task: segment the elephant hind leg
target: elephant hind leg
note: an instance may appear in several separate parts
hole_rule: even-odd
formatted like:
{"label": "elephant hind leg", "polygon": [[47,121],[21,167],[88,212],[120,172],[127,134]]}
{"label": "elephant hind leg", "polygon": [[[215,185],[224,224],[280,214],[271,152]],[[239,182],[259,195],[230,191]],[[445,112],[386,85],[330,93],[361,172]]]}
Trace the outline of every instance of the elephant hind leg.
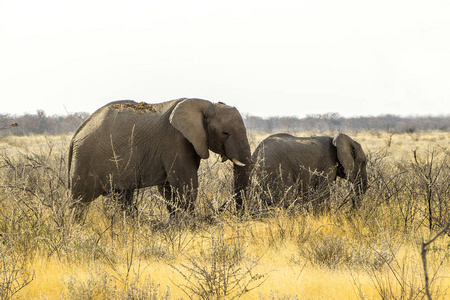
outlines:
{"label": "elephant hind leg", "polygon": [[83,185],[79,182],[78,182],[72,186],[70,193],[72,198],[72,202],[69,207],[71,211],[75,221],[82,224],[85,220],[90,203],[95,199],[102,194],[102,190],[98,189],[95,185],[91,185],[87,184]]}
{"label": "elephant hind leg", "polygon": [[77,200],[77,201],[72,202],[71,206],[70,204],[70,209],[72,213],[74,219],[76,223],[84,223],[87,215],[88,208],[90,203],[88,203]]}
{"label": "elephant hind leg", "polygon": [[73,196],[73,200],[69,207],[76,223],[84,223],[86,218],[88,209],[91,201],[86,201],[87,197],[84,195],[81,197],[80,197],[75,196],[77,195]]}

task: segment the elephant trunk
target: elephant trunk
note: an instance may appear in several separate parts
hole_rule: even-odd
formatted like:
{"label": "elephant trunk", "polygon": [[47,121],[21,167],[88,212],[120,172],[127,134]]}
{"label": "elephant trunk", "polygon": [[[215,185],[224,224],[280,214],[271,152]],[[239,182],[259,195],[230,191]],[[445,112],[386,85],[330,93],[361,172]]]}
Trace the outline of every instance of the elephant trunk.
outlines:
{"label": "elephant trunk", "polygon": [[251,162],[249,161],[244,165],[246,166],[239,166],[235,164],[234,167],[234,191],[236,206],[236,210],[238,211],[242,211],[243,209],[243,199],[246,191],[249,184],[249,179],[251,168]]}
{"label": "elephant trunk", "polygon": [[247,143],[243,143],[247,145],[238,158],[232,158],[234,170],[234,191],[236,206],[236,211],[243,211],[243,198],[245,197],[245,193],[247,189],[249,184],[249,180],[251,169],[253,165],[251,158],[250,148],[247,141]]}

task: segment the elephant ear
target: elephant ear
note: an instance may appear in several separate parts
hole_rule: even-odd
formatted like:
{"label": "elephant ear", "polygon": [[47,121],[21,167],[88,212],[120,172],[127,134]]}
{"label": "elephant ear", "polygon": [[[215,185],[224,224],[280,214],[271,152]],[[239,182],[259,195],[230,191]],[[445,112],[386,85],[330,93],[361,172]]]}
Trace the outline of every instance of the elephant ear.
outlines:
{"label": "elephant ear", "polygon": [[340,133],[337,137],[333,139],[333,144],[337,149],[337,156],[339,161],[343,167],[347,179],[351,181],[356,175],[354,172],[355,160],[358,154],[358,145],[360,149],[362,147],[352,139],[348,135]]}
{"label": "elephant ear", "polygon": [[169,119],[171,124],[184,135],[184,136],[194,147],[196,152],[201,158],[206,159],[209,157],[209,152],[207,144],[207,135],[203,124],[204,114],[205,110],[211,105],[211,102],[205,100],[195,99],[185,99],[178,103],[172,112]]}

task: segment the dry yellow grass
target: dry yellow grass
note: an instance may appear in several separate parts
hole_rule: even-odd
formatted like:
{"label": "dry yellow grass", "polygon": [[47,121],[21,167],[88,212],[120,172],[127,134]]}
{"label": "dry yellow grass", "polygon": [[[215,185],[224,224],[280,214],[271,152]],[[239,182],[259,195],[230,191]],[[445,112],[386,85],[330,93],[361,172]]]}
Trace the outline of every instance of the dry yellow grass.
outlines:
{"label": "dry yellow grass", "polygon": [[[260,286],[244,295],[241,299],[268,299],[272,296],[276,298],[286,296],[296,297],[300,299],[359,299],[358,286],[366,299],[377,299],[381,296],[378,294],[376,280],[392,285],[392,290],[401,295],[401,285],[397,283],[395,276],[385,269],[379,271],[380,279],[374,279],[370,272],[357,267],[348,266],[344,268],[331,269],[323,266],[312,265],[304,258],[298,257],[299,245],[291,240],[287,240],[275,248],[263,243],[262,240],[271,240],[262,233],[256,243],[247,247],[248,254],[260,257],[259,263],[254,270],[254,274],[265,274],[264,283]],[[33,261],[33,268],[36,273],[36,279],[21,291],[19,298],[25,299],[60,298],[67,298],[71,295],[83,296],[82,289],[91,290],[95,300],[109,297],[103,293],[105,289],[114,289],[118,291],[126,289],[126,254],[120,254],[118,263],[113,267],[101,260],[94,262],[77,262],[67,263],[54,257],[50,259],[37,257]],[[186,294],[177,285],[183,286],[186,282],[185,278],[169,265],[176,265],[187,274],[186,270],[179,266],[192,263],[184,257],[185,253],[178,255],[174,261],[166,262],[162,260],[154,259],[146,260],[140,259],[132,264],[129,273],[129,282],[133,282],[137,276],[143,282],[142,289],[150,281],[159,284],[154,286],[154,292],[161,296],[165,295],[169,291],[171,299],[186,298]],[[397,252],[397,257],[405,273],[396,276],[404,276],[409,284],[413,283],[420,287],[423,280],[423,271],[420,258],[419,245],[406,244]],[[448,276],[436,281],[443,288],[450,286],[450,280]],[[260,224],[251,225],[258,235],[268,224]],[[328,218],[318,220],[311,225],[320,227],[329,222]],[[440,271],[441,275],[449,274],[449,262]],[[431,259],[430,267],[434,269],[439,261]],[[208,251],[209,244],[203,240],[203,251]],[[242,237],[246,243],[252,243],[252,238],[248,237]],[[441,241],[435,246],[445,248],[446,244]],[[339,228],[340,232],[347,228]],[[199,241],[191,241],[195,244]],[[333,231],[328,227],[329,232]]]}
{"label": "dry yellow grass", "polygon": [[[119,209],[106,207],[108,199],[99,199],[92,204],[86,225],[62,224],[61,219],[69,215],[48,202],[51,197],[66,202],[64,186],[54,183],[54,189],[60,191],[56,196],[49,191],[49,183],[57,177],[47,176],[42,167],[26,169],[20,175],[18,166],[12,174],[4,160],[10,158],[14,166],[24,163],[21,154],[35,154],[49,164],[55,163],[47,157],[55,157],[55,161],[64,161],[70,137],[9,137],[0,141],[0,153],[2,158],[0,200],[4,208],[0,218],[0,227],[3,243],[3,258],[11,252],[26,258],[24,264],[19,266],[25,273],[34,273],[34,279],[13,296],[17,299],[93,299],[147,297],[178,299],[187,299],[192,290],[200,291],[198,278],[219,273],[224,270],[237,272],[235,277],[229,275],[230,280],[240,280],[241,285],[251,281],[241,299],[380,299],[384,294],[388,297],[409,298],[415,295],[423,299],[423,269],[420,253],[421,240],[431,238],[438,229],[428,230],[422,208],[411,214],[411,219],[402,219],[403,204],[399,202],[379,202],[373,207],[369,201],[380,201],[372,197],[384,197],[375,191],[365,196],[368,206],[353,214],[348,210],[316,216],[303,212],[292,213],[278,210],[265,217],[237,219],[230,213],[211,223],[196,220],[178,225],[157,214],[165,211],[161,203],[144,209],[138,222],[122,216]],[[394,135],[384,132],[357,132],[348,134],[363,145],[364,149],[373,160],[382,154],[384,171],[391,166],[394,173],[399,168],[407,168],[414,163],[414,149],[420,161],[426,162],[428,152],[450,150],[450,133],[437,131]],[[206,162],[202,162],[199,204],[204,207],[207,201],[224,202],[229,196],[229,165],[217,163],[217,157],[212,157]],[[437,272],[432,287],[436,299],[448,297],[450,283],[449,236],[444,234],[433,244],[434,250],[428,253],[428,264],[430,276]],[[249,132],[252,149],[268,134]],[[43,190],[35,189],[35,195],[29,194],[19,184],[31,185],[36,179]],[[294,133],[300,137],[319,133]],[[409,199],[423,205],[423,199]],[[153,202],[158,197],[151,192]],[[236,295],[237,289],[226,298]],[[140,205],[148,206],[148,199]]]}

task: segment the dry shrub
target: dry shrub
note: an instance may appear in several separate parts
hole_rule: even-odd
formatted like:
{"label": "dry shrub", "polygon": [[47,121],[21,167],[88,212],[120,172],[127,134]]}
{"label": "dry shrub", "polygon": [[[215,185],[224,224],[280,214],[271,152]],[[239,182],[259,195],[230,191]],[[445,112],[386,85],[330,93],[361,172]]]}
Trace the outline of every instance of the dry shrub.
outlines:
{"label": "dry shrub", "polygon": [[175,283],[189,298],[214,299],[235,299],[240,297],[263,284],[266,278],[267,274],[260,274],[254,271],[259,263],[260,257],[254,257],[246,252],[247,245],[238,231],[227,238],[225,232],[222,226],[217,226],[209,235],[207,248],[202,247],[199,253],[191,254],[185,254],[188,263],[183,263],[180,268],[172,264],[172,267],[182,275],[186,282],[183,284]]}
{"label": "dry shrub", "polygon": [[166,287],[165,291],[161,294],[162,287],[148,276],[143,280],[138,276],[134,276],[130,281],[125,283],[112,274],[108,272],[96,264],[89,265],[87,278],[81,278],[75,274],[70,275],[67,279],[65,283],[67,287],[67,292],[61,292],[61,298],[80,299],[143,299],[157,300],[161,299],[165,300],[171,298],[170,288]]}
{"label": "dry shrub", "polygon": [[6,247],[0,247],[0,299],[10,299],[22,289],[26,286],[32,282],[35,277],[34,271],[30,270],[28,264],[29,258],[25,256],[21,253],[17,251],[12,247]]}
{"label": "dry shrub", "polygon": [[317,264],[322,266],[326,266],[330,268],[336,268],[342,265],[349,265],[352,261],[352,253],[351,249],[348,245],[345,237],[338,237],[333,234],[329,234],[322,236],[317,236],[317,235],[310,239],[308,241],[304,247],[300,249],[302,256],[306,258],[314,264]]}

